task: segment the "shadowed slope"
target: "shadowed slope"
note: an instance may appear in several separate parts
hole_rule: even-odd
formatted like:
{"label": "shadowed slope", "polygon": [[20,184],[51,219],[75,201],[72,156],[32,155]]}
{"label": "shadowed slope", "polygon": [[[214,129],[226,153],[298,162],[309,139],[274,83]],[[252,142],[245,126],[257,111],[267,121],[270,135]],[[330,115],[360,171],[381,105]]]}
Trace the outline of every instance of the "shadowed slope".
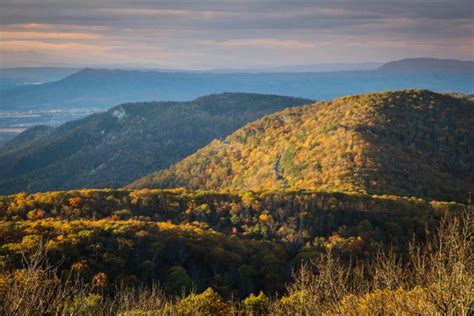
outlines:
{"label": "shadowed slope", "polygon": [[311,100],[270,95],[235,93],[225,93],[202,97],[190,102],[155,102],[124,104],[113,108],[106,112],[95,114],[79,120],[70,122],[56,128],[36,128],[26,131],[13,140],[11,144],[0,150],[0,193],[44,191],[88,187],[118,187],[156,170],[170,166],[209,143],[212,139],[224,137],[251,121],[289,106],[308,104]]}

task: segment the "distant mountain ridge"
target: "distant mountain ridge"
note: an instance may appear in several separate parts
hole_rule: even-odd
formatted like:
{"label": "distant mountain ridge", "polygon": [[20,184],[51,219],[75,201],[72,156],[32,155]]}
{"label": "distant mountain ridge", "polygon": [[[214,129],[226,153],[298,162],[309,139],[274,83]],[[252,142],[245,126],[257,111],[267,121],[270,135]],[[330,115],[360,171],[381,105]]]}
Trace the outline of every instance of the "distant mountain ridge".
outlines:
{"label": "distant mountain ridge", "polygon": [[[61,80],[40,85],[26,86],[0,91],[0,111],[25,111],[48,108],[95,107],[107,108],[120,103],[156,100],[187,101],[203,95],[226,92],[240,92],[274,94],[320,100],[348,95],[380,91],[419,88],[442,92],[449,91],[474,93],[474,71],[468,67],[458,67],[456,62],[448,62],[441,60],[430,60],[429,64],[437,72],[427,72],[424,59],[416,59],[390,63],[371,71],[306,72],[244,73],[161,72],[153,71],[84,69]],[[447,64],[454,65],[451,70],[446,71]],[[413,66],[419,62],[419,68]]]}
{"label": "distant mountain ridge", "polygon": [[449,59],[418,58],[412,58],[410,59],[405,59],[386,63],[376,69],[378,71],[392,73],[415,73],[419,72],[432,73],[474,73],[474,61],[465,61]]}
{"label": "distant mountain ridge", "polygon": [[89,187],[118,187],[158,169],[165,168],[194,152],[216,138],[222,138],[247,123],[268,114],[290,107],[311,103],[311,100],[271,95],[236,93],[224,93],[201,97],[189,102],[155,102],[124,104],[114,107],[106,112],[94,114],[79,120],[68,122],[56,128],[40,126],[29,129],[19,135],[4,147],[0,149],[0,194],[11,193],[22,191],[33,192]]}
{"label": "distant mountain ridge", "polygon": [[38,84],[43,83],[60,80],[80,70],[79,68],[65,67],[18,67],[16,68],[0,68],[0,89],[6,89],[24,85]]}
{"label": "distant mountain ridge", "polygon": [[310,189],[329,191],[415,196],[433,199],[466,201],[470,192],[474,192],[474,102],[424,90],[405,90],[352,96],[281,111],[248,124],[223,140],[216,140],[187,158],[165,170],[159,171],[132,183],[126,188],[165,188],[184,187],[190,189],[213,190],[234,190],[238,191],[255,190]]}
{"label": "distant mountain ridge", "polygon": [[384,63],[329,63],[325,64],[312,64],[290,65],[271,67],[264,67],[242,68],[236,68],[210,69],[203,72],[224,73],[237,73],[241,72],[260,73],[262,72],[267,73],[290,72],[326,72],[347,71],[351,71],[372,70],[377,68]]}

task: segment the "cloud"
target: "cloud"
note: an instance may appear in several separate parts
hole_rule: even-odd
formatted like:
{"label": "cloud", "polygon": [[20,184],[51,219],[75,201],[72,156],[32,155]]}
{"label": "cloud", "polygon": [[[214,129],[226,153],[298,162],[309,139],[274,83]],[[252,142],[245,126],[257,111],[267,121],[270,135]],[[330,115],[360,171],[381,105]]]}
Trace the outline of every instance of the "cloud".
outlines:
{"label": "cloud", "polygon": [[64,32],[54,32],[56,33],[48,32],[43,32],[21,31],[0,31],[0,39],[5,40],[17,40],[21,39],[40,40],[38,39],[45,40],[96,40],[102,37],[98,34],[82,33]]}
{"label": "cloud", "polygon": [[[431,56],[451,58],[474,59],[472,45],[474,34],[474,7],[471,0],[432,1],[418,0],[381,1],[365,0],[329,1],[242,0],[238,1],[222,0],[218,1],[86,0],[77,1],[61,0],[0,0],[0,46],[13,45],[10,53],[4,50],[1,57],[3,64],[20,65],[31,56],[31,63],[51,64],[56,63],[86,64],[93,61],[97,64],[117,62],[179,68],[226,67],[230,64],[238,66],[302,63],[386,61],[390,59],[418,56]],[[71,56],[61,55],[70,48],[78,50]],[[15,56],[14,49],[22,51],[23,56]]]}
{"label": "cloud", "polygon": [[241,39],[218,41],[197,41],[196,43],[200,45],[220,46],[225,47],[264,47],[268,48],[275,47],[283,47],[296,49],[307,48],[313,48],[318,46],[315,44],[301,41],[286,39],[258,38],[254,38],[250,39]]}
{"label": "cloud", "polygon": [[158,17],[162,16],[167,17],[197,18],[204,18],[209,19],[217,16],[221,16],[224,14],[214,11],[197,11],[191,10],[171,9],[149,8],[102,8],[98,10],[106,14],[118,15],[129,16],[147,16]]}
{"label": "cloud", "polygon": [[96,55],[99,53],[104,53],[107,49],[100,45],[90,45],[79,43],[70,42],[56,43],[52,43],[39,41],[27,40],[5,40],[7,41],[2,41],[2,45],[0,47],[0,53],[14,53],[31,52],[33,51],[42,53],[57,54],[69,54],[69,56],[73,56],[79,52],[87,51],[88,55]]}

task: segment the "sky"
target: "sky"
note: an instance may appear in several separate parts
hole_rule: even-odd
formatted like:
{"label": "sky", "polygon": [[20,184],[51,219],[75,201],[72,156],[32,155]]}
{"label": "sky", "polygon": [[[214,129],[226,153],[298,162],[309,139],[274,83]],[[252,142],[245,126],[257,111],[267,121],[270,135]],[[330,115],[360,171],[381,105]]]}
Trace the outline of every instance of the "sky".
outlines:
{"label": "sky", "polygon": [[474,0],[427,1],[385,0],[312,1],[224,0],[217,1],[103,0],[0,0],[0,67],[41,66],[111,66],[186,69],[243,68],[309,64],[382,62],[413,57],[429,57],[474,60]]}

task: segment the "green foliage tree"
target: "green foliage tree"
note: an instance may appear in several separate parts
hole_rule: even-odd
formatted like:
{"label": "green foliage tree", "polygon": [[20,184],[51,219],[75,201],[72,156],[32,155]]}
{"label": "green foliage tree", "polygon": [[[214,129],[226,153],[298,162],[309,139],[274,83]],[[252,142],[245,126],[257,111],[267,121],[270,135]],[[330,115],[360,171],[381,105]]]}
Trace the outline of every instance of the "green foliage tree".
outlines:
{"label": "green foliage tree", "polygon": [[168,270],[167,275],[165,281],[163,285],[166,292],[173,295],[178,295],[185,294],[190,292],[192,288],[192,281],[187,272],[183,267],[179,266],[174,266]]}

